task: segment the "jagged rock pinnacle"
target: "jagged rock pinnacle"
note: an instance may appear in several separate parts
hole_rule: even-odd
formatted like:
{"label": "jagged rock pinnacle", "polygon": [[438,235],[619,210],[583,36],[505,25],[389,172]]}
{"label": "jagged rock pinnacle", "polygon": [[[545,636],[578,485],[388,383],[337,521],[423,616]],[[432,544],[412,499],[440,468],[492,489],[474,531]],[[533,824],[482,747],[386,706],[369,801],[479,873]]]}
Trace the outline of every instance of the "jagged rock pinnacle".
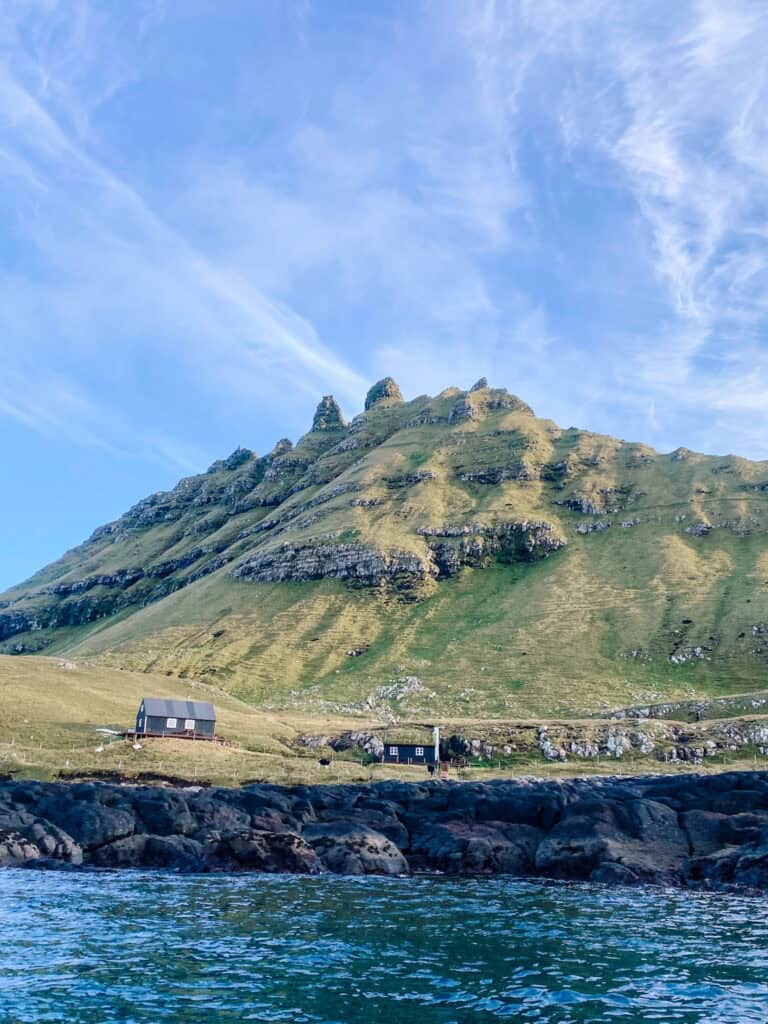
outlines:
{"label": "jagged rock pinnacle", "polygon": [[479,391],[488,388],[488,382],[487,378],[483,375],[470,389],[470,393]]}
{"label": "jagged rock pinnacle", "polygon": [[280,456],[293,448],[293,444],[289,438],[281,438],[275,445],[270,454],[273,457]]}
{"label": "jagged rock pinnacle", "polygon": [[377,405],[386,403],[388,405],[401,404],[404,400],[399,387],[392,377],[387,376],[372,386],[366,396],[364,409],[368,410]]}
{"label": "jagged rock pinnacle", "polygon": [[312,432],[324,431],[342,428],[346,425],[340,408],[333,395],[327,395],[322,398],[316,410],[313,421]]}
{"label": "jagged rock pinnacle", "polygon": [[223,468],[230,471],[239,467],[253,458],[255,454],[250,449],[240,446],[234,450],[230,456],[223,460]]}
{"label": "jagged rock pinnacle", "polygon": [[255,457],[255,453],[249,449],[242,447],[238,447],[225,459],[217,460],[211,464],[206,472],[210,474],[224,470],[234,470]]}

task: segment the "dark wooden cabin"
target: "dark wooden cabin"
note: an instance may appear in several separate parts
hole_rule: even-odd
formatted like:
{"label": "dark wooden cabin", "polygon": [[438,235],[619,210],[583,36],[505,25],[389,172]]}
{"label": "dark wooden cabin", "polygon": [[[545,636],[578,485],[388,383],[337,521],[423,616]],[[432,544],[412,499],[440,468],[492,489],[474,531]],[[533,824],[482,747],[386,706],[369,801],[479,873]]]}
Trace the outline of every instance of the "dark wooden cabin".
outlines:
{"label": "dark wooden cabin", "polygon": [[386,763],[421,765],[436,764],[434,742],[406,742],[385,741],[384,749],[381,760]]}
{"label": "dark wooden cabin", "polygon": [[186,738],[214,739],[215,735],[216,714],[213,705],[208,702],[176,699],[150,698],[143,698],[136,717],[136,733],[148,736],[180,736]]}

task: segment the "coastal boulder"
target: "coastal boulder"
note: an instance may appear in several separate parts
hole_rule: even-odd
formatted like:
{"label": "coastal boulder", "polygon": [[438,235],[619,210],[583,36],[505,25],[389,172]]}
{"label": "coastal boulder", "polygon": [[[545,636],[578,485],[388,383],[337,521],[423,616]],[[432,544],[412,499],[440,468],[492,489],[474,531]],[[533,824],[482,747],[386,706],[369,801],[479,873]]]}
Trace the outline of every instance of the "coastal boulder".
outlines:
{"label": "coastal boulder", "polygon": [[37,846],[15,830],[0,829],[0,867],[17,866],[23,866],[32,861],[40,858],[41,854]]}
{"label": "coastal boulder", "polygon": [[409,840],[408,830],[398,816],[396,806],[383,801],[377,806],[372,806],[362,803],[346,811],[329,811],[321,812],[318,816],[320,824],[349,823],[350,817],[357,824],[380,833],[401,849],[407,847]]}
{"label": "coastal boulder", "polygon": [[90,850],[133,833],[136,825],[136,818],[127,808],[111,807],[95,802],[61,800],[56,803],[50,802],[45,806],[45,820],[59,827],[85,851]]}
{"label": "coastal boulder", "polygon": [[136,868],[141,866],[148,837],[144,834],[133,834],[106,844],[93,851],[88,858],[88,862],[94,866],[106,868]]}
{"label": "coastal boulder", "polygon": [[544,833],[528,825],[497,822],[478,824],[456,821],[445,823],[431,823],[415,835],[408,853],[412,869],[435,870],[450,874],[492,874],[497,873],[525,876],[533,873],[536,849]]}
{"label": "coastal boulder", "polygon": [[681,881],[689,851],[688,839],[678,824],[677,813],[665,804],[646,799],[631,799],[627,801],[582,799],[567,807],[561,821],[556,824],[539,846],[536,855],[536,872],[554,878],[600,880],[607,877],[604,865],[613,862],[623,866],[638,880],[664,882]]}
{"label": "coastal boulder", "polygon": [[[37,854],[28,853],[36,859],[55,860],[75,864],[81,864],[83,859],[83,851],[79,843],[68,833],[50,821],[37,817],[25,809],[25,805],[3,804],[0,808],[0,834],[15,836],[14,843],[20,839],[25,846],[35,847]],[[11,864],[19,852],[14,847],[14,853],[0,853],[0,863],[3,863],[3,856]]]}
{"label": "coastal boulder", "polygon": [[700,857],[707,856],[723,846],[723,825],[728,820],[725,815],[710,811],[702,810],[692,810],[681,813],[680,820],[689,839],[690,850],[692,857]]}
{"label": "coastal boulder", "polygon": [[734,864],[731,879],[737,885],[763,889],[768,888],[768,842],[760,845],[756,845],[742,852]]}
{"label": "coastal boulder", "polygon": [[333,873],[351,875],[380,874],[385,875],[399,875],[409,873],[409,866],[403,854],[397,846],[383,834],[357,822],[315,823],[306,827],[302,835],[316,852],[323,866]]}
{"label": "coastal boulder", "polygon": [[202,844],[184,835],[148,835],[146,841],[141,865],[149,867],[169,868],[181,871],[199,871],[204,868],[205,863]]}
{"label": "coastal boulder", "polygon": [[137,791],[133,799],[133,807],[139,819],[138,831],[143,831],[155,835],[190,835],[196,831],[197,825],[186,801],[179,792],[156,789],[145,789]]}
{"label": "coastal boulder", "polygon": [[187,798],[188,809],[194,820],[198,831],[233,831],[250,827],[251,817],[247,811],[227,800],[219,798],[219,793],[210,794],[203,792]]}
{"label": "coastal boulder", "polygon": [[82,847],[68,833],[49,822],[37,821],[20,829],[27,840],[35,844],[44,859],[77,865],[82,864],[84,857]]}
{"label": "coastal boulder", "polygon": [[301,837],[293,833],[253,829],[249,829],[227,835],[209,835],[206,857],[209,869],[216,870],[251,871],[274,873],[279,872],[313,874],[322,870],[316,851]]}

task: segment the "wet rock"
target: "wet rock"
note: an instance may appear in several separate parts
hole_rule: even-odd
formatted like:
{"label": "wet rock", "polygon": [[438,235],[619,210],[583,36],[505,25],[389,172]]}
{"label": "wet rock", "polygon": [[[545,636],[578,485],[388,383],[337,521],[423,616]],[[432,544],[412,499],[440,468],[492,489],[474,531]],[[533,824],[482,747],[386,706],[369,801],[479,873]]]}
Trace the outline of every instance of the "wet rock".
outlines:
{"label": "wet rock", "polygon": [[207,858],[208,867],[215,870],[241,870],[274,873],[284,872],[310,874],[323,870],[316,852],[301,836],[293,833],[279,833],[266,830],[251,829],[228,835],[210,837]]}
{"label": "wet rock", "polygon": [[584,800],[568,807],[561,822],[555,826],[539,846],[536,857],[536,869],[543,874],[558,878],[588,879],[596,869],[606,862],[616,862],[625,866],[639,878],[648,881],[680,881],[689,849],[687,838],[679,826],[676,813],[667,805],[651,800],[632,800],[625,802]]}
{"label": "wet rock", "polygon": [[40,851],[36,845],[14,830],[2,828],[0,832],[0,867],[17,866],[23,866],[41,857]]}
{"label": "wet rock", "polygon": [[83,863],[84,856],[82,847],[68,834],[61,829],[49,822],[36,821],[20,830],[27,840],[35,844],[40,852],[41,856],[50,860],[64,862],[75,865],[79,865]]}
{"label": "wet rock", "polygon": [[196,830],[197,824],[190,811],[185,799],[178,792],[146,789],[138,791],[132,803],[138,818],[137,831],[143,831],[157,835],[171,835],[175,834],[190,835]]}
{"label": "wet rock", "polygon": [[132,834],[136,825],[135,816],[127,809],[106,807],[101,804],[62,800],[52,806],[48,804],[43,807],[43,814],[46,819],[63,830],[85,851],[98,847],[110,841]]}
{"label": "wet rock", "polygon": [[435,781],[405,783],[392,780],[367,786],[347,785],[283,787],[258,783],[241,789],[217,788],[195,792],[88,783],[62,784],[0,782],[0,865],[52,867],[155,867],[184,871],[274,871],[401,874],[411,869],[478,875],[500,873],[598,881],[615,884],[650,882],[720,888],[740,886],[768,889],[768,772],[731,773],[705,777],[692,775],[555,781],[507,780],[460,784]]}
{"label": "wet rock", "polygon": [[148,835],[146,841],[142,861],[143,866],[151,867],[168,868],[183,871],[200,871],[206,866],[202,844],[184,835]]}
{"label": "wet rock", "polygon": [[590,873],[590,881],[613,885],[636,885],[642,883],[642,878],[625,865],[614,861],[605,861]]}
{"label": "wet rock", "polygon": [[474,824],[460,821],[431,825],[415,834],[407,855],[414,870],[435,870],[451,874],[494,874],[498,873],[524,876],[534,873],[535,852],[543,832],[526,825],[512,825],[501,823]]}
{"label": "wet rock", "polygon": [[148,838],[146,834],[135,834],[108,843],[94,850],[89,857],[89,863],[97,867],[112,868],[136,868],[142,865],[144,853]]}
{"label": "wet rock", "polygon": [[768,813],[742,813],[730,816],[724,816],[721,826],[721,845],[732,845],[759,844],[768,825]]}
{"label": "wet rock", "polygon": [[234,831],[238,829],[250,827],[251,822],[251,815],[244,809],[233,804],[226,800],[219,799],[207,793],[200,793],[188,799],[188,808],[194,822],[197,831]]}
{"label": "wet rock", "polygon": [[688,837],[691,854],[696,857],[704,857],[723,847],[723,823],[728,819],[725,815],[711,811],[701,810],[693,810],[682,813],[680,821]]}
{"label": "wet rock", "polygon": [[366,874],[399,875],[409,873],[408,864],[403,854],[394,843],[381,833],[360,824],[349,822],[310,825],[304,830],[303,837],[314,849],[324,867],[336,874],[361,875]]}
{"label": "wet rock", "polygon": [[756,847],[741,854],[733,865],[733,869],[730,880],[733,884],[754,888],[764,889],[768,888],[768,843]]}

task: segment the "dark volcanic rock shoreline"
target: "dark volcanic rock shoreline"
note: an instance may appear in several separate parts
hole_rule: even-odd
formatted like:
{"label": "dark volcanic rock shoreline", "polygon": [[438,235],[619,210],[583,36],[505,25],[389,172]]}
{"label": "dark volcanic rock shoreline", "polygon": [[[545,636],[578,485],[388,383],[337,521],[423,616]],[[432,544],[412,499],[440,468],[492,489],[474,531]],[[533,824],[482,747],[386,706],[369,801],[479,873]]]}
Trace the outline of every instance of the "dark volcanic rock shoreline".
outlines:
{"label": "dark volcanic rock shoreline", "polygon": [[165,868],[184,871],[236,871],[399,875],[418,872],[441,872],[451,875],[493,874],[626,884],[659,883],[699,888],[768,887],[768,772],[736,772],[712,776],[695,775],[554,781],[502,780],[480,783],[425,782],[416,784],[388,781],[366,786],[278,786],[258,784],[236,789],[210,788],[173,789],[85,782],[69,784],[8,781],[0,783],[0,865],[51,868]]}

